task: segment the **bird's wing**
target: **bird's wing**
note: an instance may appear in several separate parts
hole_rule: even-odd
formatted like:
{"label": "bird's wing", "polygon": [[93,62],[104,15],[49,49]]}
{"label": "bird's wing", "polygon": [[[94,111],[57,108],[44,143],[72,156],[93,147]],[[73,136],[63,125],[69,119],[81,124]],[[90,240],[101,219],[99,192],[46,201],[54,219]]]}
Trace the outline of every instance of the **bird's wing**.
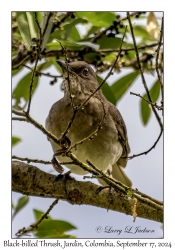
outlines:
{"label": "bird's wing", "polygon": [[126,126],[122,117],[119,111],[113,104],[109,103],[109,106],[108,111],[111,116],[118,131],[119,140],[123,148],[122,158],[128,155],[130,151],[129,143],[128,142],[127,131]]}
{"label": "bird's wing", "polygon": [[121,156],[117,162],[112,166],[112,177],[118,180],[126,185],[130,187],[132,186],[132,182],[131,181],[126,175],[122,169],[122,168],[126,166],[127,162],[127,158],[124,158],[129,155],[130,149],[128,141],[126,126],[122,117],[119,111],[113,104],[109,103],[109,110],[108,108],[109,113],[111,116],[118,131],[118,139],[120,142],[123,148],[123,151]]}

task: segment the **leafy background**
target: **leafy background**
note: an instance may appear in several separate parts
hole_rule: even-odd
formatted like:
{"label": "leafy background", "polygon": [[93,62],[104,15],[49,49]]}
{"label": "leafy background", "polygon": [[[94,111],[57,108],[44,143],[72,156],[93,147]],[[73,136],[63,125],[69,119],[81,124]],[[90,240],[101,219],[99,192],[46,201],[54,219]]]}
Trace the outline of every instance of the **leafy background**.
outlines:
{"label": "leafy background", "polygon": [[[116,105],[121,112],[127,125],[129,141],[131,148],[131,154],[144,151],[150,147],[155,141],[159,132],[159,127],[154,117],[151,113],[149,105],[138,98],[129,94],[130,91],[143,95],[145,94],[139,73],[135,68],[127,66],[127,63],[135,58],[134,50],[128,53],[123,53],[120,62],[122,67],[119,73],[117,67],[114,75],[109,78],[103,88],[103,92],[110,101]],[[43,46],[49,51],[61,49],[59,43],[54,40],[56,37],[67,49],[79,51],[85,44],[90,50],[82,57],[87,61],[98,68],[99,72],[98,80],[101,81],[106,75],[105,69],[103,63],[110,66],[111,62],[115,59],[115,53],[112,52],[98,53],[99,48],[102,50],[109,49],[113,50],[119,48],[121,37],[125,28],[121,25],[117,25],[119,33],[110,30],[94,43],[90,42],[92,33],[99,31],[102,26],[106,28],[113,24],[114,19],[116,19],[116,13],[108,12],[75,12],[73,16],[66,20],[59,29],[50,34],[51,28],[49,28],[47,38],[43,42]],[[98,225],[104,227],[110,225],[115,229],[120,229],[124,230],[126,226],[130,225],[134,227],[139,226],[143,228],[155,229],[155,234],[137,234],[136,238],[159,237],[163,234],[159,223],[138,218],[134,224],[131,216],[120,214],[115,212],[88,206],[73,206],[61,200],[51,213],[51,217],[57,220],[63,220],[69,223],[63,232],[59,231],[59,236],[62,237],[66,229],[71,229],[71,235],[78,237],[116,238],[115,234],[108,235],[105,233],[97,234],[95,229]],[[162,137],[159,143],[154,150],[147,155],[136,158],[128,162],[126,172],[133,182],[133,187],[159,200],[163,200],[163,156]],[[12,142],[17,145],[13,148],[13,154],[23,157],[35,158],[47,160],[51,159],[52,151],[46,137],[29,124],[20,123],[15,121],[12,132],[15,136]],[[44,125],[47,115],[52,104],[63,96],[63,93],[60,89],[60,79],[52,86],[49,84],[51,80],[48,77],[40,76],[35,78],[34,85],[34,93],[32,101],[31,114],[37,121]],[[22,198],[22,205],[27,204],[25,209],[19,210],[21,200],[17,200],[22,196],[13,192],[14,211],[17,211],[13,223],[13,236],[18,229],[31,224],[37,217],[36,212],[46,211],[53,199],[43,199],[35,197],[30,197],[28,204],[26,197]],[[12,90],[13,104],[15,108],[20,109],[25,107],[28,101],[28,90],[31,77],[31,71],[23,67],[13,70],[13,81]],[[18,13],[14,18],[14,26],[16,21],[19,26],[22,17],[22,24],[33,27],[32,31],[27,27],[16,28],[15,33],[15,39],[18,41],[23,40],[30,51],[30,46],[36,46],[31,40],[32,37],[31,32],[36,33],[35,21],[31,24],[32,17],[31,13]],[[158,41],[146,31],[146,25],[148,13],[142,14],[138,17],[134,16],[134,31],[140,46]],[[156,76],[150,67],[151,60],[150,59],[143,62],[147,81],[153,101],[159,101],[160,90]],[[60,69],[55,63],[55,57],[48,57],[46,61],[41,61],[38,70],[58,76]],[[45,171],[50,172],[54,170],[51,167],[34,164]],[[127,35],[127,46],[133,47],[132,41],[128,30]],[[154,51],[150,49],[143,52],[149,55],[154,55]],[[134,236],[123,233],[119,236],[129,238]],[[42,13],[38,13],[38,19],[43,21]],[[13,48],[13,57],[17,53],[17,49]],[[162,17],[162,13],[155,13],[158,18]],[[74,176],[78,181],[83,179],[79,176]],[[32,59],[28,66],[33,68]],[[117,13],[124,17],[126,13]],[[41,237],[42,233],[38,232],[37,236]],[[123,21],[124,26],[128,21]],[[52,236],[56,235],[51,232]],[[16,137],[20,137],[21,141]],[[64,58],[63,55],[59,58]],[[58,13],[62,15],[65,13]]]}

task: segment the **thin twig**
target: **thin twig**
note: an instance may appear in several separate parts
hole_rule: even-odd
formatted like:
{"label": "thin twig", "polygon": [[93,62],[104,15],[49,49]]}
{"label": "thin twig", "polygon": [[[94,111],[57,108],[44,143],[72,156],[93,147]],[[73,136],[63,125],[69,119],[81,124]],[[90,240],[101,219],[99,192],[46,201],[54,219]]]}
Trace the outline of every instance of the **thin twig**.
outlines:
{"label": "thin twig", "polygon": [[47,165],[52,164],[51,161],[47,161],[35,159],[25,158],[19,157],[14,155],[13,154],[12,159],[16,159],[22,161],[27,161],[27,163],[33,162],[34,163],[39,163]]}
{"label": "thin twig", "polygon": [[29,122],[26,118],[16,117],[12,117],[12,120],[21,121]]}
{"label": "thin twig", "polygon": [[[113,24],[111,25],[105,29],[96,34],[90,41],[90,42],[94,43],[95,42],[104,34],[113,27]],[[127,18],[126,17],[121,19],[120,18],[119,22],[125,21]],[[133,16],[137,14],[138,14],[138,12],[134,12],[130,14],[132,15],[130,16]]]}
{"label": "thin twig", "polygon": [[38,26],[40,35],[40,39],[38,44],[38,48],[39,50],[36,55],[36,56],[35,60],[36,59],[33,71],[32,70],[32,75],[30,84],[29,95],[29,100],[28,105],[27,112],[29,115],[31,103],[32,94],[32,91],[34,79],[36,72],[36,68],[38,63],[39,55],[40,48],[42,41],[43,36],[42,35],[40,26],[38,21],[37,18],[36,11],[35,13],[35,21]]}
{"label": "thin twig", "polygon": [[[73,122],[78,111],[81,110],[84,105],[88,102],[91,97],[95,95],[95,94],[102,86],[112,73],[112,71],[116,64],[120,55],[123,42],[127,28],[127,25],[125,28],[125,31],[120,44],[119,53],[118,53],[114,62],[110,70],[105,78],[93,93],[90,95],[89,96],[82,104],[76,107],[74,107],[74,110],[73,115],[70,121],[69,122],[67,127],[63,134],[62,133],[63,139],[64,137],[68,132],[68,131],[72,125]],[[68,68],[67,69],[68,71]]]}
{"label": "thin twig", "polygon": [[[146,91],[149,101],[152,102],[152,99],[149,92],[144,76],[143,72],[139,58],[139,55],[137,47],[135,38],[132,25],[131,23],[130,16],[129,12],[127,12],[127,16],[129,23],[130,28],[132,37],[133,39],[134,46],[136,54],[138,66],[141,74],[142,82]],[[159,116],[157,113],[157,112],[154,106],[151,106],[153,111],[160,126],[161,130],[163,130],[163,125]]]}
{"label": "thin twig", "polygon": [[[49,165],[53,163],[51,161],[47,161],[35,159],[28,158],[24,158],[13,155],[12,158],[12,159],[16,159],[22,161],[27,161],[27,163],[31,163],[31,162],[35,163],[39,163],[47,165]],[[67,165],[74,164],[74,162],[72,161],[70,162],[59,162],[60,165]]]}
{"label": "thin twig", "polygon": [[125,30],[123,36],[121,40],[120,46],[119,49],[119,53],[118,53],[114,62],[110,70],[105,78],[94,92],[90,95],[89,96],[81,105],[79,108],[80,109],[84,106],[93,95],[99,90],[109,77],[112,73],[112,71],[114,68],[117,62],[120,55],[123,42],[126,32],[127,28],[127,27],[126,25]]}
{"label": "thin twig", "polygon": [[[104,173],[103,172],[103,171],[99,169],[93,164],[88,161],[88,165],[82,162],[74,155],[70,152],[68,152],[64,154],[73,161],[74,164],[79,166],[86,171],[87,171],[93,174],[93,175],[102,176],[102,178],[108,185],[112,186],[115,190],[119,190],[121,193],[126,194],[128,189],[129,188],[125,185],[116,180],[115,180]],[[29,121],[32,124],[41,131],[45,134],[55,142],[62,147],[62,145],[58,139],[48,131],[40,124],[37,122],[30,116],[25,112],[20,112],[12,109],[12,113],[13,113],[20,116],[26,117]],[[154,208],[155,207],[159,209],[162,209],[162,206],[159,205],[149,199],[141,197],[141,196],[136,193],[136,190],[132,189],[130,189],[133,194],[133,196],[137,198],[138,200],[139,201],[150,206]]]}
{"label": "thin twig", "polygon": [[[138,193],[140,192],[135,190],[131,188],[129,189],[132,193],[133,191],[132,196],[134,197],[148,205],[148,204],[152,207],[153,207],[161,208],[160,201],[159,204],[156,204],[155,199],[149,199],[145,200],[143,196]],[[97,171],[99,175],[98,178],[105,177],[103,176],[107,177],[106,176],[103,171],[98,169],[95,165],[88,160],[87,161],[87,162],[93,169]],[[110,185],[108,179],[105,178],[105,182],[111,186],[114,184],[112,182],[111,184],[111,179],[115,184],[115,180],[110,178],[109,176],[110,181]],[[126,187],[125,185],[117,181],[117,182],[121,188],[120,190],[121,192],[124,186]]]}
{"label": "thin twig", "polygon": [[40,124],[33,119],[29,114],[23,111],[23,112],[18,111],[14,109],[12,109],[12,113],[19,116],[25,117],[28,121],[29,122],[34,125],[34,126],[40,130],[47,136],[60,146],[63,145],[59,142],[61,141],[55,136],[47,130]]}
{"label": "thin twig", "polygon": [[161,43],[163,36],[163,18],[162,16],[162,21],[160,35],[159,43],[158,45],[156,59],[156,70],[160,85],[161,89],[162,98],[161,103],[163,107],[164,94],[163,85],[163,84],[161,76],[159,71],[159,67],[158,63],[159,55],[161,44]]}
{"label": "thin twig", "polygon": [[[37,70],[35,71],[38,75],[42,75],[47,77],[58,78],[62,77],[62,75],[57,76],[59,75],[52,75],[49,73],[44,73]],[[24,64],[23,66],[31,70],[32,71],[34,71],[34,69],[33,69],[27,65]]]}
{"label": "thin twig", "polygon": [[[48,26],[50,18],[51,18],[52,14],[52,12],[49,12],[49,14],[47,18],[45,28],[44,26],[43,35],[40,28],[39,29],[40,33],[40,37],[38,45],[38,52],[36,54],[34,69],[33,68],[32,75],[30,85],[29,95],[29,99],[27,111],[27,114],[29,114],[30,110],[31,103],[32,93],[33,83],[36,72],[36,69],[38,62],[40,54],[42,41]],[[38,26],[39,24],[36,16],[36,12],[35,15],[35,20],[37,24]]]}
{"label": "thin twig", "polygon": [[145,101],[152,106],[154,106],[159,110],[163,110],[163,107],[162,106],[158,106],[156,103],[152,103],[148,100],[139,94],[133,93],[135,92],[130,92],[131,95],[134,95],[139,97]]}
{"label": "thin twig", "polygon": [[71,103],[71,105],[73,109],[74,111],[75,109],[73,101],[73,97],[71,91],[70,77],[69,73],[68,64],[67,54],[66,50],[63,46],[59,40],[59,42],[62,48],[63,52],[63,53],[65,56],[66,67],[67,73],[67,79],[69,92],[69,96]]}
{"label": "thin twig", "polygon": [[32,224],[31,226],[30,224],[30,227],[26,229],[25,227],[17,231],[19,232],[15,233],[17,234],[15,235],[19,237],[29,232],[33,231],[37,229],[39,225],[43,220],[48,218],[48,215],[55,205],[58,203],[59,199],[58,197],[57,200],[56,198],[52,204],[51,204],[49,208],[41,217],[37,222]]}
{"label": "thin twig", "polygon": [[55,31],[55,29],[60,27],[60,24],[64,22],[69,16],[73,14],[73,12],[68,12],[61,18],[60,19],[58,22],[54,23],[53,27],[52,28],[51,33]]}
{"label": "thin twig", "polygon": [[35,21],[38,27],[39,31],[40,38],[42,41],[43,36],[42,35],[42,30],[38,21],[37,16],[37,12],[34,12],[35,17]]}
{"label": "thin twig", "polygon": [[17,55],[13,57],[12,61],[12,65],[13,67],[16,63],[17,65],[14,69],[18,66],[18,67],[20,66],[22,61],[23,61],[24,59],[25,61],[28,56],[26,51],[25,50],[25,46],[23,44],[19,44]]}
{"label": "thin twig", "polygon": [[[36,54],[36,59],[34,69],[32,72],[32,75],[30,84],[29,93],[29,100],[28,105],[27,112],[29,115],[31,103],[32,94],[32,91],[34,79],[36,73],[36,69],[38,62],[39,57],[39,53]],[[39,48],[40,50],[40,47]]]}
{"label": "thin twig", "polygon": [[50,18],[51,18],[53,13],[51,12],[49,12],[46,22],[46,24],[43,31],[42,37],[44,37],[46,31],[49,23]]}
{"label": "thin twig", "polygon": [[[16,55],[12,60],[12,62],[13,68],[11,69],[16,69],[20,66],[24,64],[25,64],[25,62],[29,60],[30,56],[29,54],[28,56],[26,52],[20,57]],[[40,55],[41,58],[47,58],[55,56],[56,57],[62,56],[62,49],[60,50],[51,50],[45,51],[45,55]],[[72,58],[77,58],[81,52],[80,50],[74,50],[68,49],[66,50],[68,58],[70,55],[71,57]],[[91,48],[91,50],[95,52],[95,53],[99,53],[99,54],[103,53],[114,52],[119,52],[119,49],[105,49],[95,50]],[[158,45],[158,43],[154,43],[152,44],[146,45],[138,47],[138,50],[142,50],[142,49],[154,47]],[[135,50],[135,48],[122,48],[121,51],[131,51]],[[86,51],[85,50],[84,55],[85,55],[90,52]],[[130,65],[129,61],[127,64]],[[163,43],[160,44],[163,45]],[[88,47],[86,46],[85,46],[86,48]],[[125,65],[126,64],[122,65],[125,66]]]}
{"label": "thin twig", "polygon": [[163,130],[161,130],[159,135],[157,139],[151,148],[150,148],[146,151],[138,154],[134,154],[134,155],[126,157],[129,159],[129,160],[139,156],[148,154],[154,147],[155,149],[155,147],[157,144],[161,136],[162,136]]}
{"label": "thin twig", "polygon": [[18,68],[22,65],[27,61],[30,59],[30,55],[27,55],[26,51],[20,58],[17,53],[17,57],[16,55],[12,60],[12,70],[14,70]]}
{"label": "thin twig", "polygon": [[[145,45],[137,47],[139,51],[140,50],[148,48],[156,47],[159,43],[151,43],[153,44]],[[103,51],[103,53],[108,52],[106,53],[111,52],[119,52],[119,49],[100,49],[95,51],[98,52],[102,53]],[[131,51],[135,50],[135,48],[134,48],[122,48],[121,52],[122,51],[128,51],[126,52]],[[160,44],[163,45],[163,43]]]}
{"label": "thin twig", "polygon": [[69,130],[71,127],[75,117],[78,111],[78,107],[75,107],[73,113],[72,117],[69,122],[65,130],[62,135],[63,138],[66,136],[69,131]]}
{"label": "thin twig", "polygon": [[70,162],[59,162],[60,165],[67,165],[74,164],[74,162],[72,161]]}
{"label": "thin twig", "polygon": [[137,191],[135,192],[143,197],[147,198],[158,204],[163,206],[163,202],[153,198],[147,195],[145,196],[146,195],[138,190],[136,190]]}
{"label": "thin twig", "polygon": [[76,143],[68,149],[70,150],[69,151],[73,150],[72,149],[77,147],[77,145],[82,144],[84,141],[89,140],[93,140],[93,136],[96,135],[101,128],[102,125],[105,117],[106,115],[104,104],[102,100],[100,99],[103,109],[103,114],[100,122],[97,126],[97,127],[94,132],[93,132],[88,136],[84,138],[80,141]]}

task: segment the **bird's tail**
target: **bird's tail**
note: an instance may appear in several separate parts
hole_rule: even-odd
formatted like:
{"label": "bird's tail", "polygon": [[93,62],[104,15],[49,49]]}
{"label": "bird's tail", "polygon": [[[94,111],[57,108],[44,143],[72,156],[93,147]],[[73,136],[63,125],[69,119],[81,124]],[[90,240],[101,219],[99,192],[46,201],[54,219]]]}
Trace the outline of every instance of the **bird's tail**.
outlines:
{"label": "bird's tail", "polygon": [[131,181],[127,176],[121,166],[116,163],[112,166],[112,173],[111,173],[113,178],[119,181],[129,187],[131,187],[132,186],[132,182]]}

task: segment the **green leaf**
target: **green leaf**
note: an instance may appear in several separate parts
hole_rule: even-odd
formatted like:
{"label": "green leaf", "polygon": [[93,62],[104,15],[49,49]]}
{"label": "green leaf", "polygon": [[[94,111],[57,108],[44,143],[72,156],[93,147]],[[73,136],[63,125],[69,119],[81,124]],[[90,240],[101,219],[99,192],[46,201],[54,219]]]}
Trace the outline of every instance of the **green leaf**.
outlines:
{"label": "green leaf", "polygon": [[79,41],[81,38],[79,33],[76,27],[72,27],[72,28],[66,30],[65,33],[65,39],[69,38],[70,39],[74,41]]}
{"label": "green leaf", "polygon": [[19,143],[20,141],[21,143],[21,139],[17,137],[13,136],[12,137],[12,147]]}
{"label": "green leaf", "polygon": [[56,50],[61,49],[61,47],[60,43],[59,43],[60,41],[62,45],[67,48],[67,47],[70,48],[75,49],[79,49],[83,47],[83,45],[80,45],[72,41],[67,41],[59,40],[59,42],[51,42],[53,43],[48,43],[46,46],[48,50]]}
{"label": "green leaf", "polygon": [[[112,104],[116,105],[116,100],[114,95],[112,91],[111,90],[110,86],[105,82],[102,86],[101,88],[103,93],[109,102],[114,103]],[[99,76],[97,76],[97,79],[100,85],[100,83],[104,80]]]}
{"label": "green leaf", "polygon": [[50,34],[50,37],[53,41],[53,39],[62,40],[62,36],[64,35],[64,31],[59,29]]}
{"label": "green leaf", "polygon": [[[142,101],[144,102],[141,102],[140,109],[141,107],[141,115],[143,124],[146,125],[147,124],[151,114],[151,109],[149,105],[148,105],[146,101]],[[143,97],[145,97],[144,95]]]}
{"label": "green leaf", "polygon": [[43,238],[66,238],[66,235],[63,233],[66,231],[73,230],[71,229],[76,229],[76,227],[69,223],[65,221],[59,220],[45,220],[40,223],[42,224],[39,224],[38,228],[35,234],[37,236]]}
{"label": "green leaf", "polygon": [[99,27],[106,27],[106,28],[110,26],[116,17],[114,13],[110,12],[77,12],[75,13],[77,17],[79,17],[83,18],[94,25],[94,26]]}
{"label": "green leaf", "polygon": [[19,71],[20,72],[23,67],[22,66],[16,69],[12,70],[12,76],[16,75]]}
{"label": "green leaf", "polygon": [[52,62],[49,58],[47,61],[37,66],[37,71],[41,71],[47,69],[45,68],[49,68],[52,64]]}
{"label": "green leaf", "polygon": [[13,33],[13,37],[19,41],[22,41],[23,40],[19,30],[17,30]]}
{"label": "green leaf", "polygon": [[[100,49],[116,49],[120,47],[121,42],[121,38],[117,38],[109,37],[103,35],[100,39],[97,40],[97,44],[101,45],[100,46]],[[123,42],[122,46],[124,47],[126,46],[126,42]]]}
{"label": "green leaf", "polygon": [[102,61],[113,62],[115,61],[116,57],[116,55],[112,53],[107,54],[103,59],[102,57]]}
{"label": "green leaf", "polygon": [[135,71],[133,72],[128,74],[118,80],[111,86],[111,90],[112,90],[114,95],[116,99],[117,102],[124,94],[132,84],[140,73],[139,71]]}
{"label": "green leaf", "polygon": [[[151,114],[151,109],[150,104],[147,104],[149,103],[142,99],[141,99],[140,103],[141,115],[143,124],[146,125],[148,122],[150,118]],[[154,104],[158,99],[160,94],[160,85],[159,80],[156,80],[155,83],[154,83],[149,91],[151,98]],[[146,93],[143,96],[144,98],[148,100],[148,97]]]}
{"label": "green leaf", "polygon": [[158,78],[153,85],[150,90],[150,93],[152,100],[154,103],[158,100],[160,92],[160,84]]}
{"label": "green leaf", "polygon": [[90,63],[97,60],[96,57],[97,56],[99,56],[99,53],[95,52],[89,52],[91,53],[84,54],[84,60],[88,61],[88,63]]}
{"label": "green leaf", "polygon": [[64,233],[62,233],[51,231],[43,231],[45,232],[41,231],[41,233],[38,229],[38,231],[34,233],[36,237],[37,236],[39,238],[46,238],[53,239],[57,238],[56,239],[60,238],[60,239],[64,238],[66,239],[71,238],[69,239],[75,238],[76,238],[76,237],[72,235],[68,235]]}
{"label": "green leaf", "polygon": [[13,215],[13,219],[15,215],[16,217],[16,215],[20,210],[26,206],[29,200],[29,197],[28,196],[25,196],[21,197],[18,201],[18,202],[15,208],[14,214]]}
{"label": "green leaf", "polygon": [[139,37],[143,39],[141,40],[148,41],[156,41],[156,39],[152,38],[148,33],[145,28],[146,27],[140,26],[133,26],[134,34],[134,35]]}
{"label": "green leaf", "polygon": [[42,12],[37,12],[37,19],[40,24],[42,20]]}
{"label": "green leaf", "polygon": [[62,73],[62,69],[61,68],[59,64],[58,66],[58,64],[55,59],[56,58],[52,58],[52,56],[50,59],[52,63],[56,69],[59,73]]}
{"label": "green leaf", "polygon": [[68,21],[70,22],[66,22],[62,23],[62,28],[63,26],[64,30],[71,29],[73,26],[74,28],[76,24],[81,24],[79,23],[84,24],[88,22],[82,18],[78,18],[74,19],[72,22]]}
{"label": "green leaf", "polygon": [[[23,97],[27,103],[28,99],[29,101],[29,94],[30,84],[32,76],[32,72],[30,72],[21,79],[12,94],[12,98],[16,99],[16,101],[15,105],[18,105],[20,103],[20,99]],[[38,77],[34,77],[33,87],[32,89],[32,93],[34,93],[34,91],[35,91],[38,84]]]}
{"label": "green leaf", "polygon": [[38,31],[39,33],[38,27],[35,20],[35,16],[34,12],[26,12],[27,17],[30,31],[30,35],[31,39],[35,38],[39,38],[39,36]]}
{"label": "green leaf", "polygon": [[[36,209],[33,209],[34,214],[36,222],[37,221],[44,215],[44,212],[41,211]],[[53,219],[49,216],[47,216],[48,219]]]}
{"label": "green leaf", "polygon": [[[44,36],[41,47],[42,49],[42,51],[45,47],[47,43],[50,36],[51,31],[53,24],[53,15],[52,15],[49,20]],[[49,12],[42,12],[43,17],[42,18],[42,32],[44,31],[47,23]]]}
{"label": "green leaf", "polygon": [[20,32],[22,38],[27,49],[29,50],[32,43],[31,40],[30,31],[27,17],[26,12],[16,12],[16,19],[18,24],[18,28]]}
{"label": "green leaf", "polygon": [[86,38],[90,36],[92,34],[99,30],[99,27],[92,26],[89,30],[86,36]]}

